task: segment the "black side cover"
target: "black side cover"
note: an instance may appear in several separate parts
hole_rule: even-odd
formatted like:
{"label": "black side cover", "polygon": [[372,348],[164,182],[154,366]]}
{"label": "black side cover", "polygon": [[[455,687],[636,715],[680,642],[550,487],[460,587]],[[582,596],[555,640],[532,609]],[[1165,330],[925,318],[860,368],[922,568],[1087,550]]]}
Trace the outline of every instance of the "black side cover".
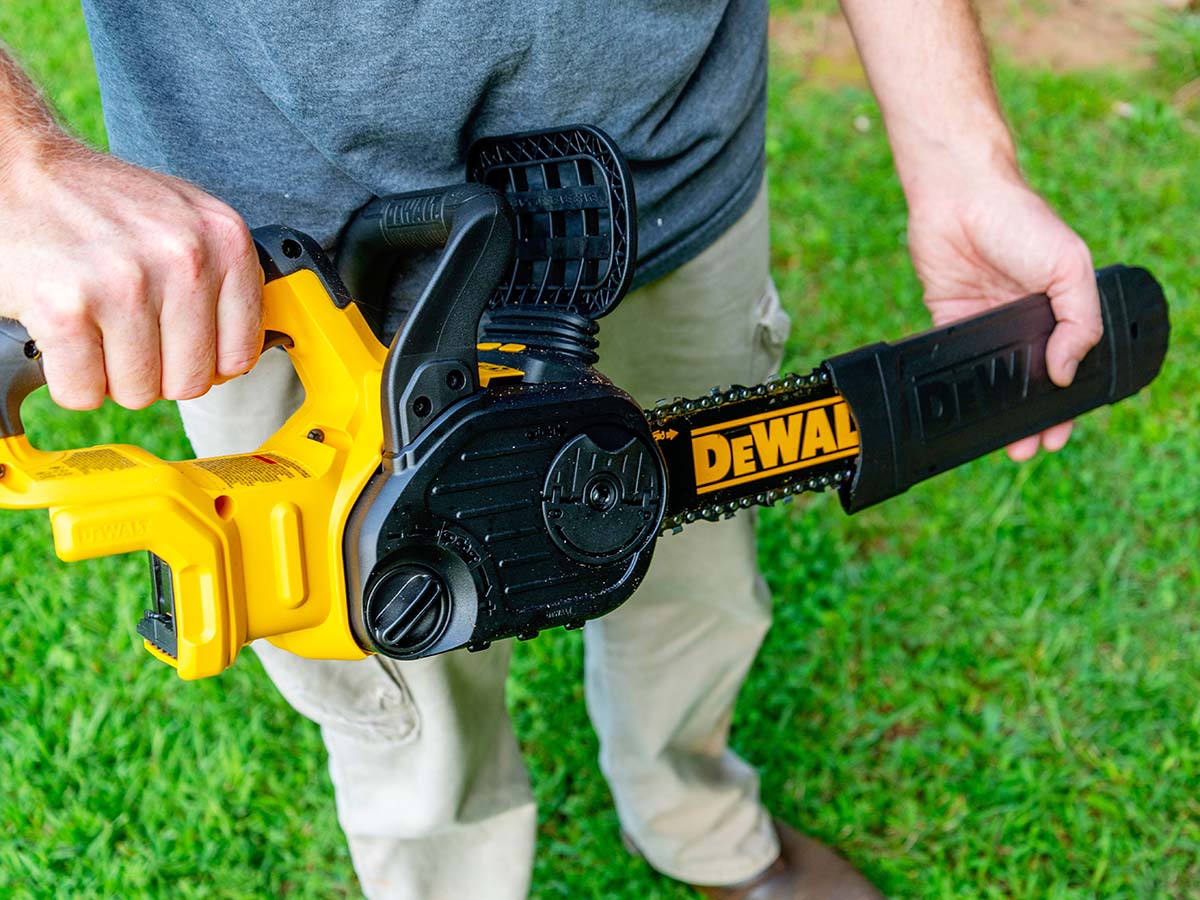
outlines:
{"label": "black side cover", "polygon": [[1051,383],[1045,368],[1045,347],[1056,322],[1047,296],[1031,296],[970,320],[920,334],[894,344],[877,343],[824,362],[837,389],[847,400],[859,429],[861,449],[856,476],[840,490],[845,511],[852,513],[908,490],[914,484],[1084,412],[1134,394],[1153,380],[1164,361],[1169,339],[1168,309],[1161,287],[1146,269],[1112,266],[1097,273],[1104,327],[1104,338],[1083,360],[1072,384],[1064,390]]}

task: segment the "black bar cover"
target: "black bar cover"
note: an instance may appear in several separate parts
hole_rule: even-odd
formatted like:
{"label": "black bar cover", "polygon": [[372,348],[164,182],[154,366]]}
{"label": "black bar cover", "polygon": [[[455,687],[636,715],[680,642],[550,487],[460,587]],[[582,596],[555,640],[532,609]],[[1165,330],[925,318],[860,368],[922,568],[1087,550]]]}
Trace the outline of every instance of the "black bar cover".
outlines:
{"label": "black bar cover", "polygon": [[1103,340],[1084,358],[1069,388],[1054,386],[1045,369],[1045,347],[1056,322],[1047,296],[1035,295],[975,317],[890,344],[878,343],[833,358],[823,363],[835,386],[848,402],[859,431],[861,449],[855,477],[840,488],[844,510],[853,513],[901,493],[914,484],[1067,419],[1134,394],[1156,378],[1166,354],[1169,337],[1168,310],[1161,287],[1147,270],[1117,265],[1097,272],[1104,328]]}

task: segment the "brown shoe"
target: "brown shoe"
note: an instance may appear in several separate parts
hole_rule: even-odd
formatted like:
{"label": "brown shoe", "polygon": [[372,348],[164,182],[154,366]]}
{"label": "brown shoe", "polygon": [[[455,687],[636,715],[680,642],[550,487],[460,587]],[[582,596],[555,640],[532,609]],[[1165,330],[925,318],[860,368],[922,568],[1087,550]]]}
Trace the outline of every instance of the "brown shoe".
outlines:
{"label": "brown shoe", "polygon": [[757,877],[729,886],[693,886],[701,895],[716,900],[885,900],[884,895],[877,889],[855,868],[826,845],[776,820],[775,824],[781,847],[780,857]]}
{"label": "brown shoe", "polygon": [[[726,886],[692,886],[699,894],[712,900],[885,900],[885,896],[849,863],[824,844],[776,820],[775,825],[781,848],[780,856],[764,871],[752,879]],[[639,852],[626,835],[622,835],[626,846],[633,853]]]}

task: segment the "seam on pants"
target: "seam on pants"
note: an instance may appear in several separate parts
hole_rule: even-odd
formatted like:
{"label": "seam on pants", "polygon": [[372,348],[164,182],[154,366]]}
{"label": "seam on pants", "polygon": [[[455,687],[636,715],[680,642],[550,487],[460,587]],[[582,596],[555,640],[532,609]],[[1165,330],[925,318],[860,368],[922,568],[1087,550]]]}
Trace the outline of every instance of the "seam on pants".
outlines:
{"label": "seam on pants", "polygon": [[254,646],[275,686],[294,709],[325,729],[354,740],[400,746],[413,743],[421,732],[421,717],[407,684],[395,669],[385,666],[382,659],[376,656],[357,661],[304,659],[259,641]]}
{"label": "seam on pants", "polygon": [[792,323],[791,317],[782,306],[778,292],[772,278],[768,278],[766,290],[756,306],[756,333],[754,345],[754,376],[759,382],[777,374],[782,363],[787,340],[791,331]]}

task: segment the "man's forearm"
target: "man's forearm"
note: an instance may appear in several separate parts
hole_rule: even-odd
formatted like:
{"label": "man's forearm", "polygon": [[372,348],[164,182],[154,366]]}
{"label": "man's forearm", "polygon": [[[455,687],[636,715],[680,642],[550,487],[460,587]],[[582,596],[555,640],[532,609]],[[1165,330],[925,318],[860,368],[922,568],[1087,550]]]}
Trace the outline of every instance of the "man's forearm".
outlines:
{"label": "man's forearm", "polygon": [[1014,145],[996,99],[979,24],[969,0],[917,0],[901,3],[894,0],[841,0],[874,92],[881,107],[900,178],[911,205],[936,181],[942,188],[976,174],[1017,173]]}
{"label": "man's forearm", "polygon": [[55,152],[78,144],[68,137],[57,122],[52,111],[34,84],[0,43],[0,177],[9,170],[15,162],[39,152]]}
{"label": "man's forearm", "polygon": [[231,377],[251,369],[261,347],[261,272],[251,236],[240,216],[225,204],[184,181],[132,166],[86,147],[59,126],[34,84],[0,46],[0,221],[5,224],[6,252],[0,255],[0,317],[18,319],[38,343],[50,395],[61,405],[76,409],[95,408],[106,394],[127,407],[139,408],[159,398],[189,399],[200,395],[220,377]]}

